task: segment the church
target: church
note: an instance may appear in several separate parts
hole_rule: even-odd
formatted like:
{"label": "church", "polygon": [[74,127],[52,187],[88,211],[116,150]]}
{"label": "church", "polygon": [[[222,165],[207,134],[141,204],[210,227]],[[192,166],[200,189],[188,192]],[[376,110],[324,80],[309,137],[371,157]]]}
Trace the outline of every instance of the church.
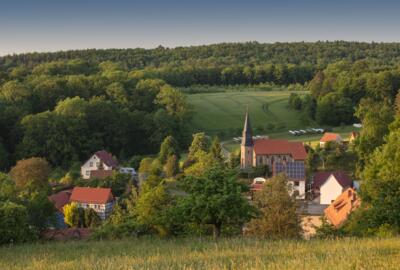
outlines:
{"label": "church", "polygon": [[240,162],[242,170],[248,170],[254,167],[265,165],[267,165],[270,172],[274,175],[281,173],[285,173],[292,184],[294,191],[297,191],[298,197],[303,198],[305,194],[305,184],[306,180],[305,167],[305,161],[307,157],[307,153],[302,142],[289,142],[288,140],[263,138],[254,139],[250,122],[249,113],[247,112],[245,117],[244,130],[243,128],[241,147],[241,155]]}

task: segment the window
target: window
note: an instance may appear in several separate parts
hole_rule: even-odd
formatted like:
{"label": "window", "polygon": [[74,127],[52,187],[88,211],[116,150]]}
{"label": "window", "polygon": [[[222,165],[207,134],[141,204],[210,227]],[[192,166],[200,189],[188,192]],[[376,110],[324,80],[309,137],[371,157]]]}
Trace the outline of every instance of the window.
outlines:
{"label": "window", "polygon": [[86,171],[85,175],[86,173],[86,176],[88,176],[90,175],[90,171]]}
{"label": "window", "polygon": [[100,162],[97,162],[96,165],[98,168],[100,166]]}
{"label": "window", "polygon": [[93,167],[93,162],[90,162],[90,165],[88,166]]}
{"label": "window", "polygon": [[298,187],[299,186],[299,182],[294,182],[295,186]]}

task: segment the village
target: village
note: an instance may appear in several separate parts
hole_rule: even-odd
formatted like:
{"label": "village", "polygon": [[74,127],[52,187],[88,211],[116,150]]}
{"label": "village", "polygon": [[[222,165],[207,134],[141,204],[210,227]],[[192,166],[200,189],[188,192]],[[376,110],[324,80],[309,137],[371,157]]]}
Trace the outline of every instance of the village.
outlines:
{"label": "village", "polygon": [[[301,218],[301,224],[304,238],[311,238],[324,220],[338,229],[346,220],[352,211],[358,208],[361,202],[357,194],[359,186],[358,181],[353,181],[346,171],[318,171],[311,174],[307,173],[306,165],[309,147],[302,142],[290,141],[283,139],[270,139],[266,136],[253,136],[249,113],[246,112],[240,148],[240,170],[243,175],[250,174],[256,168],[265,167],[266,171],[260,175],[247,179],[249,184],[249,191],[243,195],[251,202],[256,194],[270,178],[279,175],[285,175],[288,180],[288,191],[298,202],[298,213]],[[75,236],[85,238],[90,234],[90,230],[82,228],[69,229],[64,220],[64,207],[74,203],[81,209],[92,209],[102,221],[108,220],[118,200],[111,188],[66,185],[65,187],[58,187],[59,191],[49,196],[49,200],[53,203],[57,211],[57,225],[47,230],[45,236],[49,238],[61,238]],[[127,176],[131,185],[135,186],[139,193],[141,184],[146,181],[146,175],[140,175],[135,168],[120,166],[118,160],[110,153],[104,150],[100,150],[92,155],[81,167],[80,172],[82,180],[87,182],[106,179],[111,177],[115,174],[122,174]],[[318,147],[325,148],[335,146],[348,147],[357,137],[358,133],[352,131],[349,138],[346,142],[338,133],[325,132],[320,139]]]}

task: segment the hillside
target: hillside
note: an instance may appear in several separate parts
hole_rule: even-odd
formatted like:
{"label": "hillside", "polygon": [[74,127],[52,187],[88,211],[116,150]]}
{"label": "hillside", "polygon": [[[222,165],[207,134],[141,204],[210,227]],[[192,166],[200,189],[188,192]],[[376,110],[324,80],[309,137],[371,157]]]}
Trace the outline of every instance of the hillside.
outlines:
{"label": "hillside", "polygon": [[[257,134],[273,133],[285,131],[289,129],[297,129],[306,127],[298,111],[288,108],[288,98],[291,92],[289,91],[272,91],[268,92],[254,91],[244,91],[242,92],[232,92],[210,93],[190,94],[186,96],[189,103],[194,111],[193,116],[192,126],[195,131],[204,131],[210,135],[232,135],[230,136],[240,135],[243,126],[244,116],[247,106],[251,117],[251,123],[253,128]],[[304,95],[307,92],[297,92]]]}
{"label": "hillside", "polygon": [[54,243],[20,245],[12,247],[0,247],[0,269],[13,270],[17,269],[36,270],[47,269],[62,270],[76,269],[87,270],[98,269],[199,269],[359,269],[398,269],[398,255],[400,251],[400,239],[395,237],[390,239],[351,239],[303,241],[268,241],[245,239],[232,239],[215,242],[205,239],[184,239],[166,240],[148,239],[116,241]]}

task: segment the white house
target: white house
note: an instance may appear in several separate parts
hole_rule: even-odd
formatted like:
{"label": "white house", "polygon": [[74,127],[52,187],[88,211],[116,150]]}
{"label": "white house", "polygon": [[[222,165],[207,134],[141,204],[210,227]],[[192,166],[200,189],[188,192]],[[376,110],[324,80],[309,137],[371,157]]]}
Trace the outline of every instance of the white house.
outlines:
{"label": "white house", "polygon": [[[99,175],[98,171],[112,171],[118,168],[118,161],[109,153],[103,150],[97,152],[90,157],[81,167],[81,175],[83,179],[89,179],[93,176],[95,175]],[[100,175],[105,175],[104,173]]]}
{"label": "white house", "polygon": [[352,182],[348,176],[343,172],[319,172],[314,175],[313,180],[313,189],[314,195],[319,196],[320,200],[320,204],[328,205],[332,203],[340,194],[342,194],[345,189],[352,186]]}

